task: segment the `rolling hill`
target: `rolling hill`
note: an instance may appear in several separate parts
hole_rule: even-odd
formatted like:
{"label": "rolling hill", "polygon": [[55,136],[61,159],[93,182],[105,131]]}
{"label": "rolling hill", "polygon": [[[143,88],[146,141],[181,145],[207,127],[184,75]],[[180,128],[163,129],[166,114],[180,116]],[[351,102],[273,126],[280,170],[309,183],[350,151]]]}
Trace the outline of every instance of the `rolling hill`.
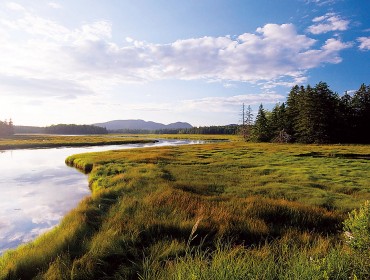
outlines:
{"label": "rolling hill", "polygon": [[109,130],[135,129],[142,130],[153,130],[170,129],[174,129],[193,128],[191,127],[193,126],[188,123],[184,122],[179,122],[171,123],[167,125],[164,124],[151,121],[137,120],[114,120],[106,122],[92,124],[96,126],[104,127]]}

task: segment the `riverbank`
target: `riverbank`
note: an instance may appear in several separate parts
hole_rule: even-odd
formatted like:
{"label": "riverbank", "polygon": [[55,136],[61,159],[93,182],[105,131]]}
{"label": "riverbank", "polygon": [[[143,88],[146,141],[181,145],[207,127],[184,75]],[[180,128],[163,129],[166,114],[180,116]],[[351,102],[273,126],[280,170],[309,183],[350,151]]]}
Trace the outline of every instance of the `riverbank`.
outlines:
{"label": "riverbank", "polygon": [[39,148],[73,147],[93,146],[112,145],[137,144],[154,143],[158,140],[156,140],[147,136],[138,137],[140,136],[122,135],[97,135],[75,136],[62,136],[58,135],[36,134],[23,134],[21,135],[15,135],[10,138],[0,138],[0,150],[20,149]]}
{"label": "riverbank", "polygon": [[240,142],[229,142],[189,146],[152,148],[83,154],[68,157],[67,162],[82,170],[90,170],[89,179],[92,195],[84,200],[64,218],[60,226],[33,242],[8,253],[0,260],[0,278],[12,277],[19,278],[29,276],[81,279],[115,278],[121,279],[332,279],[366,278],[370,272],[368,264],[361,261],[361,257],[350,250],[344,241],[342,228],[348,212],[370,198],[370,187],[368,183],[370,172],[367,157],[370,153],[370,146],[335,146],[268,144],[252,144]]}
{"label": "riverbank", "polygon": [[90,135],[75,136],[42,134],[19,134],[9,138],[0,138],[0,150],[22,149],[39,148],[75,147],[92,146],[113,145],[136,144],[154,143],[158,141],[157,139],[197,140],[202,141],[240,141],[241,137],[238,135],[198,135],[194,134],[190,135],[186,134],[139,134],[135,135],[129,134]]}
{"label": "riverbank", "polygon": [[161,139],[154,143],[73,147],[66,147],[35,149],[2,150],[0,154],[0,163],[2,174],[0,181],[0,256],[8,249],[15,248],[21,244],[33,240],[39,235],[57,225],[65,214],[77,206],[83,197],[91,194],[87,181],[87,177],[83,175],[74,168],[68,167],[65,163],[65,159],[72,154],[113,150],[179,145],[202,142],[191,140],[167,140]]}

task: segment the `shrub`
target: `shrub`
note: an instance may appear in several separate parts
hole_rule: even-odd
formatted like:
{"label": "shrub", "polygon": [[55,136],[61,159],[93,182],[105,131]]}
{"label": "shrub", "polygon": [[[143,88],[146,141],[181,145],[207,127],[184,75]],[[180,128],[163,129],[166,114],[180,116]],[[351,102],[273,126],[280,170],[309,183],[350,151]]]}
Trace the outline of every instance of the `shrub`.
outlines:
{"label": "shrub", "polygon": [[357,211],[356,209],[349,213],[349,217],[344,222],[345,237],[347,242],[350,246],[353,249],[357,252],[367,257],[370,257],[370,202],[366,201],[363,206],[361,206]]}

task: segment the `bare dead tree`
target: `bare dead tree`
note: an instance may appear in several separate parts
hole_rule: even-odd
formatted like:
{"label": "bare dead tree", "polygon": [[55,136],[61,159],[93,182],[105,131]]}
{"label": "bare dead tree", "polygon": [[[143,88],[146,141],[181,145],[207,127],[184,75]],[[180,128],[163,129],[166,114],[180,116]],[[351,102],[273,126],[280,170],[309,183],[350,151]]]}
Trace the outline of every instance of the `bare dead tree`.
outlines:
{"label": "bare dead tree", "polygon": [[242,108],[241,117],[242,126],[241,124],[241,133],[246,142],[247,141],[250,139],[251,135],[252,126],[253,122],[253,116],[251,107],[249,104],[247,108],[243,102]]}

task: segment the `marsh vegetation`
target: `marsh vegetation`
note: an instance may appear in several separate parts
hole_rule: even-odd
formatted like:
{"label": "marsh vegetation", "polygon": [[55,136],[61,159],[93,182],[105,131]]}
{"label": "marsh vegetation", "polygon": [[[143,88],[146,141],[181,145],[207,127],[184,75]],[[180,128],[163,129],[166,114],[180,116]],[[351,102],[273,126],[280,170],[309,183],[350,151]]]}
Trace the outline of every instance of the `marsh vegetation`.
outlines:
{"label": "marsh vegetation", "polygon": [[62,135],[64,136],[45,134],[20,134],[18,135],[14,135],[8,138],[0,138],[0,150],[11,149],[43,148],[64,147],[96,146],[109,145],[132,144],[146,143],[150,143],[154,142],[153,138],[149,138],[143,137],[139,138],[135,136],[117,135],[94,135],[70,136]]}
{"label": "marsh vegetation", "polygon": [[[44,149],[30,149],[4,150],[0,151],[0,163],[2,174],[0,180],[0,255],[9,248],[15,248],[21,244],[32,240],[39,235],[55,226],[67,212],[74,208],[82,198],[90,194],[87,182],[87,177],[76,170],[65,165],[64,161],[67,156],[78,153],[94,152],[118,149],[129,149],[170,145],[180,145],[199,142],[180,140],[159,140],[154,143],[92,146],[78,147],[63,147]],[[71,138],[66,136],[66,140]]]}
{"label": "marsh vegetation", "polygon": [[[58,227],[29,244],[7,253],[0,260],[0,279],[32,278],[75,279],[318,279],[365,279],[370,275],[369,261],[361,252],[347,242],[344,235],[343,223],[348,217],[348,212],[370,199],[370,188],[368,181],[370,173],[369,161],[370,150],[368,146],[268,144],[260,144],[233,141],[225,143],[115,151],[75,155],[67,158],[66,163],[81,170],[89,171],[89,183],[93,194],[84,200],[66,216]],[[347,222],[347,231],[352,225]]]}

